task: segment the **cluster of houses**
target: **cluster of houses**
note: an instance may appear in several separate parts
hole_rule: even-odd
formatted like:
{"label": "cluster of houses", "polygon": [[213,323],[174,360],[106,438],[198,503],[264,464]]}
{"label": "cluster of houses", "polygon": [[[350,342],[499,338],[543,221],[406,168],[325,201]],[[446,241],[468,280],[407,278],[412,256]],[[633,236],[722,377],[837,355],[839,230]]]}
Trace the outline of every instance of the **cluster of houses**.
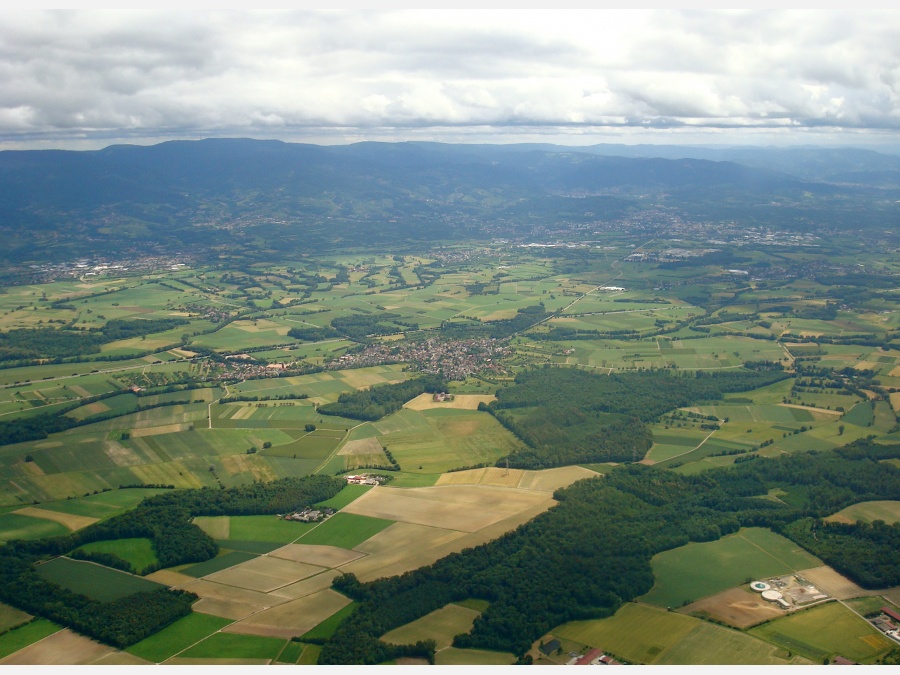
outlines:
{"label": "cluster of houses", "polygon": [[[592,648],[583,654],[576,652],[567,653],[569,658],[565,665],[625,665],[611,656],[605,654],[601,649],[596,648]],[[538,648],[541,653],[548,657],[553,654],[562,652],[562,647],[559,639],[553,639]]]}
{"label": "cluster of houses", "polygon": [[889,607],[882,606],[880,615],[871,621],[873,625],[888,636],[892,638],[896,641],[900,642],[900,614]]}
{"label": "cluster of houses", "polygon": [[329,517],[335,513],[334,509],[329,508],[315,509],[311,507],[307,507],[299,511],[285,515],[278,516],[285,520],[309,523],[314,522],[319,522]]}
{"label": "cluster of houses", "polygon": [[429,338],[421,341],[377,343],[352,354],[346,354],[325,364],[326,370],[331,370],[379,365],[387,363],[409,363],[417,370],[428,373],[440,373],[448,380],[464,380],[472,374],[484,371],[499,373],[505,371],[498,361],[511,353],[510,347],[500,341],[492,338],[449,340],[441,338]]}
{"label": "cluster of houses", "polygon": [[385,482],[386,478],[379,475],[361,474],[359,475],[350,475],[345,477],[348,484],[359,485],[379,485]]}

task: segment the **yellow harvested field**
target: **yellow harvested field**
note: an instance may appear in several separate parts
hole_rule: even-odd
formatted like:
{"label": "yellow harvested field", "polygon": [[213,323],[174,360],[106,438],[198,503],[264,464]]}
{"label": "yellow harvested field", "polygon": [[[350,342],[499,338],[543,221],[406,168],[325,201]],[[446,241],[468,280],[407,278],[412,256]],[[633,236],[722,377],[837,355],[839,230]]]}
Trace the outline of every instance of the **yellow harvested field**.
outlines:
{"label": "yellow harvested field", "polygon": [[434,640],[438,649],[443,649],[450,646],[455,635],[470,632],[474,621],[482,612],[454,604],[450,604],[384,634],[380,639],[384,642],[397,645],[412,644],[420,640]]}
{"label": "yellow harvested field", "polygon": [[170,587],[182,587],[187,584],[194,583],[197,579],[193,577],[169,570],[160,570],[147,575],[145,578]]}
{"label": "yellow harvested field", "polygon": [[496,399],[495,395],[473,395],[459,394],[454,396],[454,400],[440,402],[434,401],[432,393],[423,393],[405,404],[404,407],[412,410],[419,411],[430,409],[443,408],[469,410],[477,410],[478,406],[482,402],[486,404]]}
{"label": "yellow harvested field", "polygon": [[63,629],[0,660],[0,664],[5,665],[82,665],[91,664],[115,651],[115,649],[78,634],[68,629]]}
{"label": "yellow harvested field", "polygon": [[[890,394],[890,402],[892,407],[895,412],[900,412],[900,392],[895,392]],[[900,367],[897,368],[900,369]]]}
{"label": "yellow harvested field", "polygon": [[289,544],[269,553],[268,556],[329,568],[334,568],[361,557],[363,553],[332,546],[316,545]]}
{"label": "yellow harvested field", "polygon": [[874,594],[872,591],[867,591],[837,572],[829,566],[823,566],[800,571],[799,575],[824,592],[840,600]]}
{"label": "yellow harvested field", "polygon": [[193,523],[199,527],[214,539],[220,539],[224,540],[230,538],[230,516],[201,516],[193,518]]}
{"label": "yellow harvested field", "polygon": [[565,487],[581,479],[596,477],[598,473],[579,466],[569,466],[537,471],[526,471],[524,476],[518,487],[522,489],[546,491],[551,493],[560,488]]}
{"label": "yellow harvested field", "polygon": [[218,666],[248,666],[271,665],[271,659],[258,659],[216,658],[205,659],[178,657],[168,659],[163,663],[167,666],[172,665],[199,666],[197,665]]}
{"label": "yellow harvested field", "polygon": [[679,613],[691,615],[696,613],[710,616],[729,625],[739,628],[746,628],[761,622],[781,616],[784,612],[771,603],[762,599],[760,595],[740,588],[732,588],[714,595],[707,597],[678,609]]}
{"label": "yellow harvested field", "polygon": [[170,349],[168,353],[184,358],[192,358],[198,355],[196,354],[198,353],[178,348]]}
{"label": "yellow harvested field", "polygon": [[145,463],[146,460],[142,459],[134,452],[116,441],[107,441],[103,443],[103,451],[113,464],[120,467],[137,465]]}
{"label": "yellow harvested field", "polygon": [[532,490],[552,492],[561,487],[567,486],[580,479],[594,477],[600,474],[582,467],[571,466],[537,471],[489,467],[441,474],[435,486],[460,485],[481,485],[517,488],[521,490]]}
{"label": "yellow harvested field", "polygon": [[248,605],[271,606],[286,598],[276,594],[268,594],[264,593],[205,580],[192,579],[193,583],[180,585],[179,588],[192,592],[203,598],[207,598],[229,602],[243,603]]}
{"label": "yellow harvested field", "polygon": [[513,309],[509,309],[507,310],[497,310],[481,317],[481,320],[486,322],[510,319],[514,318],[517,312]]}
{"label": "yellow harvested field", "polygon": [[407,489],[380,487],[369,491],[343,509],[344,512],[442,528],[473,532],[538,504],[547,499],[545,494],[488,486],[449,485]]}
{"label": "yellow harvested field", "polygon": [[356,388],[364,388],[383,383],[396,383],[405,381],[408,377],[399,369],[395,371],[390,371],[363,369],[351,369],[344,371],[340,371],[340,379],[349,385]]}
{"label": "yellow harvested field", "polygon": [[517,487],[525,472],[522,470],[512,469],[507,473],[505,469],[498,469],[493,467],[472,469],[447,473],[441,475],[436,482],[436,486],[459,485],[491,485],[507,487]]}
{"label": "yellow harvested field", "polygon": [[367,558],[357,560],[347,564],[342,571],[372,570],[463,537],[464,533],[453,530],[414,524],[397,522],[357,546],[355,550],[368,554]]}
{"label": "yellow harvested field", "polygon": [[192,605],[192,611],[234,620],[240,620],[264,609],[265,606],[210,598],[202,598]]}
{"label": "yellow harvested field", "polygon": [[222,456],[220,458],[223,468],[229,475],[249,474],[255,481],[266,482],[270,482],[278,479],[279,477],[271,467],[256,455],[248,455],[242,453]]}
{"label": "yellow harvested field", "polygon": [[98,519],[89,517],[69,514],[42,509],[35,507],[24,507],[13,512],[15,513],[27,516],[49,520],[57,522],[74,531],[88,526],[98,521]]}
{"label": "yellow harvested field", "polygon": [[190,425],[186,423],[178,423],[173,424],[132,429],[130,433],[133,438],[137,438],[172,433],[176,433],[186,431]]}
{"label": "yellow harvested field", "polygon": [[331,587],[331,583],[333,579],[343,573],[343,570],[326,570],[325,572],[289,585],[277,590],[277,596],[286,600],[291,600],[308,596]]}
{"label": "yellow harvested field", "polygon": [[[429,565],[450,554],[489,542],[527,522],[557,503],[551,499],[547,499],[539,505],[516,514],[473,533],[463,533],[444,530],[446,537],[435,536],[435,540],[425,543],[427,534],[420,530],[421,538],[411,547],[405,544],[399,545],[394,542],[413,533],[405,532],[401,536],[399,527],[417,527],[402,523],[397,523],[371,538],[358,547],[359,550],[368,549],[372,551],[369,556],[352,562],[341,568],[341,572],[353,572],[362,581],[366,582],[379,578],[397,575]],[[386,535],[392,531],[398,534],[397,539],[393,540]]]}
{"label": "yellow harvested field", "polygon": [[800,409],[809,411],[815,419],[827,419],[835,417],[839,417],[844,413],[834,410],[830,410],[795,404],[790,404],[780,403],[776,405],[783,407]]}
{"label": "yellow harvested field", "polygon": [[350,598],[329,589],[311,595],[284,603],[227,626],[222,632],[277,637],[289,639],[307,632],[351,602]]}
{"label": "yellow harvested field", "polygon": [[230,419],[235,420],[240,420],[249,419],[253,415],[254,411],[254,407],[247,405],[244,406],[240,406],[239,410],[232,415]]}
{"label": "yellow harvested field", "polygon": [[84,416],[93,415],[109,411],[111,409],[107,405],[101,402],[96,402],[85,405],[80,409],[88,414]]}
{"label": "yellow harvested field", "polygon": [[266,593],[322,572],[326,568],[265,556],[261,556],[246,562],[206,576],[206,580],[239,588],[262,592]]}
{"label": "yellow harvested field", "polygon": [[383,454],[382,445],[375,437],[364,439],[349,441],[338,451],[337,455],[356,455]]}
{"label": "yellow harvested field", "polygon": [[824,522],[835,522],[853,524],[860,520],[871,523],[875,520],[881,520],[888,524],[900,523],[900,501],[888,500],[863,502],[852,505],[826,518]]}
{"label": "yellow harvested field", "polygon": [[900,605],[900,586],[884,590],[881,595],[896,605]]}
{"label": "yellow harvested field", "polygon": [[127,652],[121,651],[115,651],[94,661],[91,665],[150,665],[150,662],[142,659]]}

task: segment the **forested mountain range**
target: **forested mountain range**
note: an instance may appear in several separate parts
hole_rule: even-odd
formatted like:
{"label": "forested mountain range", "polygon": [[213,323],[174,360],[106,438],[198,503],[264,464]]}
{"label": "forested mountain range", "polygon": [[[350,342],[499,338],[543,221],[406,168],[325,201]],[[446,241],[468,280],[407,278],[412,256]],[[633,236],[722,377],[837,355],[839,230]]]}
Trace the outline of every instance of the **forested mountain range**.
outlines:
{"label": "forested mountain range", "polygon": [[[116,253],[137,246],[208,251],[213,245],[250,245],[277,237],[283,250],[371,243],[382,244],[477,236],[527,236],[566,225],[607,223],[662,209],[678,217],[711,221],[726,220],[791,229],[885,227],[896,221],[900,191],[900,158],[863,150],[678,149],[673,146],[595,146],[580,148],[546,145],[451,145],[431,143],[362,143],[345,146],[322,146],[242,139],[210,139],[196,142],[178,141],[151,146],[113,146],[97,151],[7,151],[0,154],[0,230],[7,242],[6,261],[39,261],[86,253]],[[65,252],[58,242],[66,237]]]}

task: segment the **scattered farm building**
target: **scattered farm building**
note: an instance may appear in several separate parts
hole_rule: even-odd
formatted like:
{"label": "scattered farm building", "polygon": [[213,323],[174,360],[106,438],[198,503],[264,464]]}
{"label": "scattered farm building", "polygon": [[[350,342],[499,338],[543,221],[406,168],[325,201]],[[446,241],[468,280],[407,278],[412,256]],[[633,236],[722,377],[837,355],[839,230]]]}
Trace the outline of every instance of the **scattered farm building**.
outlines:
{"label": "scattered farm building", "polygon": [[594,664],[595,660],[599,659],[603,654],[602,650],[594,648],[587,652],[576,661],[574,665],[590,665]]}
{"label": "scattered farm building", "polygon": [[553,639],[547,643],[540,646],[538,650],[546,656],[548,656],[552,654],[561,648],[561,642],[557,639]]}
{"label": "scattered farm building", "polygon": [[384,476],[363,474],[364,475],[354,475],[346,476],[346,480],[348,484],[363,485],[379,485],[385,482]]}
{"label": "scattered farm building", "polygon": [[897,612],[886,606],[881,607],[881,612],[896,621],[900,622],[900,613]]}

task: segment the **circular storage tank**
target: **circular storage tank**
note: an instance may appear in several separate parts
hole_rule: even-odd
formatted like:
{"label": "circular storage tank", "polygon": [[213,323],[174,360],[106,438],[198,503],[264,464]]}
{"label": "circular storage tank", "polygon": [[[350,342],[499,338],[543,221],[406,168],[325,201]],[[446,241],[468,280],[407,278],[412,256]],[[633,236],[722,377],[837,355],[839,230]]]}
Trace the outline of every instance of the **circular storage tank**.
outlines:
{"label": "circular storage tank", "polygon": [[770,590],[769,584],[759,581],[755,581],[750,584],[751,589],[757,592],[764,592]]}
{"label": "circular storage tank", "polygon": [[772,602],[776,602],[783,597],[781,593],[777,591],[773,590],[767,590],[762,592],[762,598],[768,601]]}

